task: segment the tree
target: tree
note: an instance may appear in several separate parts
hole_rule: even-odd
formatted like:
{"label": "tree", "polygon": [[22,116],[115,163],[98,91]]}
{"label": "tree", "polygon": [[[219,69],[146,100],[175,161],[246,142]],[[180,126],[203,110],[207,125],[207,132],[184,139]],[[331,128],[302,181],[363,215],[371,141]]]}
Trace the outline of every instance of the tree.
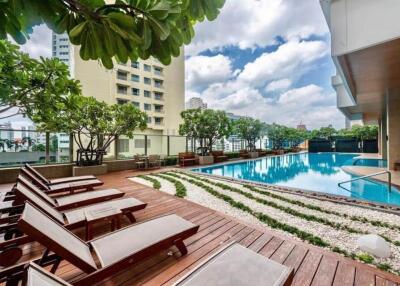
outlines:
{"label": "tree", "polygon": [[45,152],[46,148],[44,144],[35,144],[34,146],[33,144],[32,151],[35,152]]}
{"label": "tree", "polygon": [[331,126],[327,126],[329,127],[322,127],[318,130],[316,129],[311,132],[311,139],[315,139],[319,138],[321,139],[332,140],[332,138],[338,134],[337,130]]}
{"label": "tree", "polygon": [[125,135],[130,138],[133,138],[133,132],[137,129],[144,130],[147,126],[147,115],[131,104],[117,105],[119,104],[108,105],[104,102],[101,102],[92,97],[74,96],[70,96],[64,103],[59,105],[57,109],[47,114],[52,114],[52,117],[38,118],[38,130],[41,131],[73,133],[74,141],[78,147],[78,154],[81,156],[77,163],[80,165],[92,165],[101,164],[102,158],[109,146],[121,135]]}
{"label": "tree", "polygon": [[32,31],[32,26],[44,23],[56,33],[67,32],[71,42],[75,45],[81,45],[80,55],[83,60],[96,60],[100,59],[105,67],[109,68],[113,67],[112,57],[117,57],[119,61],[126,62],[129,57],[134,62],[138,57],[145,59],[153,56],[166,65],[171,62],[171,56],[177,57],[180,53],[180,48],[185,44],[189,44],[194,36],[194,24],[205,19],[214,20],[218,15],[220,10],[224,4],[225,0],[117,0],[112,2],[103,0],[87,0],[83,1],[71,0],[45,0],[35,1],[13,0],[0,1],[0,38],[6,39],[9,34],[18,44],[24,44]]}
{"label": "tree", "polygon": [[179,130],[180,135],[184,135],[199,140],[200,144],[200,154],[203,156],[208,155],[212,151],[212,147],[216,141],[230,136],[232,132],[232,121],[227,117],[225,112],[208,109],[204,110],[198,109],[190,109],[182,112],[181,115],[184,123],[180,125]]}
{"label": "tree", "polygon": [[[0,119],[2,119],[20,114],[26,115],[35,121],[36,116],[43,118],[50,110],[54,110],[59,103],[63,101],[70,95],[75,95],[80,93],[80,87],[78,82],[69,78],[69,72],[67,66],[57,59],[44,59],[36,60],[31,58],[26,54],[21,52],[17,46],[12,44],[7,41],[1,41],[4,45],[4,51],[0,52]],[[4,3],[0,3],[0,6]]]}
{"label": "tree", "polygon": [[263,123],[258,120],[248,117],[244,117],[246,118],[241,118],[235,121],[234,129],[236,134],[247,142],[247,147],[250,151],[254,151],[256,148],[256,141],[261,138],[261,133],[264,127]]}

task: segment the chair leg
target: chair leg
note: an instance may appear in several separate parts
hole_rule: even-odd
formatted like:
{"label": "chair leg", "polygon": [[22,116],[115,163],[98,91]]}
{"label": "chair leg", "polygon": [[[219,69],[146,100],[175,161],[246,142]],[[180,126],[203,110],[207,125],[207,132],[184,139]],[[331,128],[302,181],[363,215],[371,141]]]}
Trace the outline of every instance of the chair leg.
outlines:
{"label": "chair leg", "polygon": [[129,220],[131,223],[135,223],[136,221],[135,217],[134,216],[131,212],[127,212],[126,214],[125,212],[125,215]]}
{"label": "chair leg", "polygon": [[182,256],[186,255],[188,252],[187,248],[183,241],[181,239],[174,241],[174,244],[178,249],[181,253]]}

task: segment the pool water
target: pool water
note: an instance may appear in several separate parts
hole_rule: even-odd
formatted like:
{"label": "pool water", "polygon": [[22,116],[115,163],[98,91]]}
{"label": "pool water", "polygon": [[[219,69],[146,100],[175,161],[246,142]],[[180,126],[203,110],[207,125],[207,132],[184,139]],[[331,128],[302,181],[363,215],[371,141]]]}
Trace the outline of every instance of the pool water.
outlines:
{"label": "pool water", "polygon": [[[356,177],[344,172],[341,167],[353,165],[359,155],[355,154],[341,153],[300,153],[281,156],[266,157],[254,160],[244,161],[193,169],[193,171],[240,179],[308,190],[330,194],[350,197],[388,204],[400,205],[400,194],[399,190],[393,187],[390,193],[386,184],[371,180],[363,179],[341,185],[346,189],[338,187],[338,183],[349,180]],[[367,165],[368,160],[361,161],[359,159],[357,165]]]}

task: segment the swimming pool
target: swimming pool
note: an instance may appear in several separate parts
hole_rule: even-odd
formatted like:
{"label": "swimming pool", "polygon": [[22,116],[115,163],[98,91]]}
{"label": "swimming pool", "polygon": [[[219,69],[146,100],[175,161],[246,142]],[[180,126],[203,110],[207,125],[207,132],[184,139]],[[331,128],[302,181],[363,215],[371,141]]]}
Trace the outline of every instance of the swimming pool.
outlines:
{"label": "swimming pool", "polygon": [[[200,168],[193,169],[193,171],[246,180],[302,189],[372,201],[382,203],[386,203],[400,205],[400,193],[398,189],[392,187],[392,192],[388,192],[387,185],[373,180],[360,180],[342,185],[348,190],[338,187],[338,183],[349,180],[356,177],[343,171],[341,166],[352,166],[359,154],[337,153],[300,153],[280,156],[265,157],[260,159],[230,163]],[[363,161],[356,165],[366,165],[367,161]]]}

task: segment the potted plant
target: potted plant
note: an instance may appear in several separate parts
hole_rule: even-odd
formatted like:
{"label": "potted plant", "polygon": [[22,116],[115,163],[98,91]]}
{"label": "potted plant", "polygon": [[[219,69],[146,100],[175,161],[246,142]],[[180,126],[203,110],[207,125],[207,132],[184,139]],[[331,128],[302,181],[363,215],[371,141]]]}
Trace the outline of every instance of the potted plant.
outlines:
{"label": "potted plant", "polygon": [[235,127],[234,125],[235,132],[238,136],[245,140],[247,144],[247,150],[250,158],[257,158],[259,154],[256,150],[256,141],[261,138],[261,133],[264,127],[263,123],[258,120],[249,117],[245,117],[239,119],[235,121]]}
{"label": "potted plant", "polygon": [[230,136],[232,132],[232,121],[226,116],[225,112],[208,109],[204,110],[198,109],[190,109],[182,112],[181,115],[183,122],[180,126],[179,131],[180,135],[184,135],[195,139],[199,142],[200,146],[197,150],[197,152],[199,159],[199,164],[204,165],[213,163],[214,159],[211,153],[212,151],[212,147],[216,141]]}
{"label": "potted plant", "polygon": [[66,99],[54,113],[51,119],[44,120],[38,126],[40,130],[55,130],[67,133],[73,134],[73,139],[77,147],[77,154],[76,167],[74,167],[74,175],[89,174],[98,174],[107,172],[106,167],[103,163],[103,157],[106,153],[109,146],[122,134],[133,139],[133,132],[137,129],[145,130],[147,123],[147,115],[131,104],[118,105],[118,104],[111,105],[98,101],[92,97],[86,97],[79,95],[72,95]]}

